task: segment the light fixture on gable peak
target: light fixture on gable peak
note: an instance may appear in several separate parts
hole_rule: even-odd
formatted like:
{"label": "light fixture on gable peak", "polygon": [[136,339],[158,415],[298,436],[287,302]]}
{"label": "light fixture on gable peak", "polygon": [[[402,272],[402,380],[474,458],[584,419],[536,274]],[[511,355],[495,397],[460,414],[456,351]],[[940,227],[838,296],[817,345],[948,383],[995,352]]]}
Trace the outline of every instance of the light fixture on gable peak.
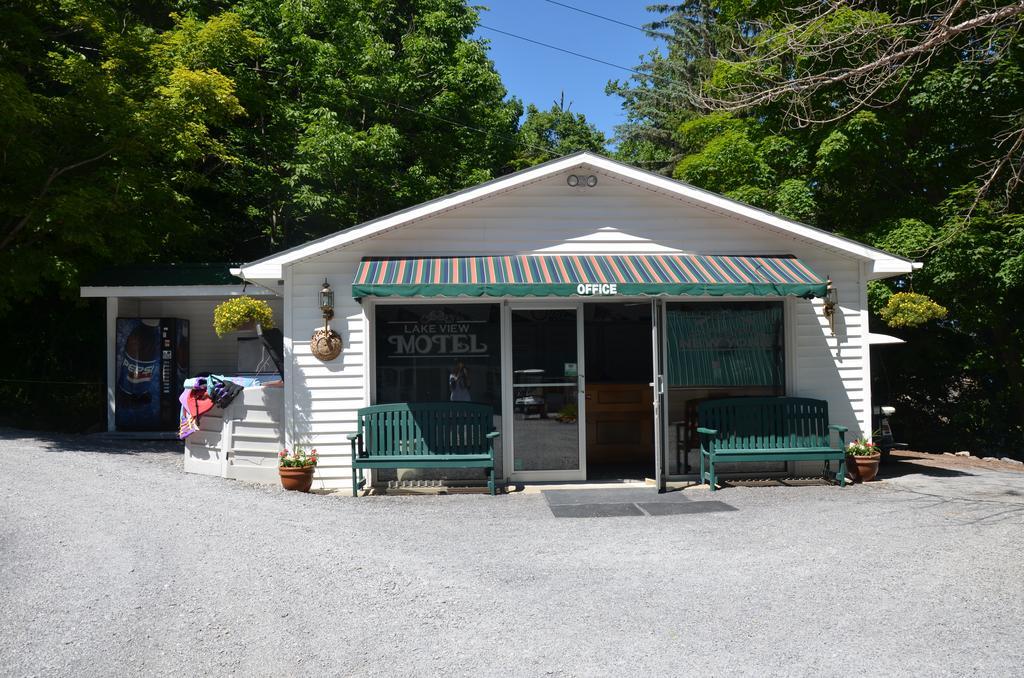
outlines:
{"label": "light fixture on gable peak", "polygon": [[566,177],[567,186],[576,187],[581,185],[581,184],[589,188],[593,188],[597,185],[598,181],[597,177],[594,175],[581,175],[571,174]]}

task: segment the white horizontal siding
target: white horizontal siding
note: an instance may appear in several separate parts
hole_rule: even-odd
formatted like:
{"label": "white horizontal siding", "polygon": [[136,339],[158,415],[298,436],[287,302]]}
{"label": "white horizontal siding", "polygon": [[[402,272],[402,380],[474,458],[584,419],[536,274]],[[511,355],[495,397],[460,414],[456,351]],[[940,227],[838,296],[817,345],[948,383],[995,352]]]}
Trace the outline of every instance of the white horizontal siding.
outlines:
{"label": "white horizontal siding", "polygon": [[[367,356],[363,309],[351,296],[351,283],[361,255],[344,251],[334,253],[325,261],[319,259],[293,266],[290,271],[290,302],[288,311],[294,336],[288,358],[291,367],[286,386],[289,390],[291,418],[289,437],[296,444],[307,444],[316,448],[320,454],[315,485],[322,488],[342,488],[350,485],[350,445],[346,435],[355,431],[356,410],[368,404],[366,366]],[[314,329],[323,323],[318,301],[318,293],[326,277],[335,291],[335,314],[331,327],[340,334],[344,346],[341,356],[326,364],[313,356],[308,341]]]}
{"label": "white horizontal siding", "polygon": [[284,444],[284,389],[276,387],[251,387],[242,390],[225,410],[215,408],[200,418],[200,430],[185,439],[185,471],[265,483],[277,483],[278,456]]}
{"label": "white horizontal siding", "polygon": [[[368,404],[369,340],[363,307],[351,298],[351,283],[361,257],[369,255],[412,255],[466,253],[491,254],[551,251],[677,251],[701,253],[795,254],[820,274],[831,276],[839,293],[840,306],[835,337],[830,336],[819,301],[795,300],[787,339],[791,347],[791,394],[828,399],[833,422],[850,427],[852,436],[870,431],[870,404],[860,262],[829,248],[730,217],[594,172],[600,177],[596,189],[570,189],[561,175],[495,196],[291,266],[289,272],[290,378],[287,382],[290,422],[289,441],[316,446],[322,457],[317,475],[321,487],[347,487],[350,481],[350,446],[344,435],[355,430],[356,410]],[[325,277],[335,290],[335,317],[331,326],[341,334],[345,347],[340,358],[323,364],[309,353],[309,336],[322,321],[317,295]]]}
{"label": "white horizontal siding", "polygon": [[821,273],[830,275],[837,290],[839,303],[835,320],[835,336],[831,336],[827,320],[822,313],[822,300],[801,301],[795,304],[796,314],[793,338],[794,382],[793,387],[796,395],[824,399],[829,402],[831,422],[850,428],[849,439],[870,434],[870,391],[865,316],[862,312],[862,283],[859,262],[838,256],[828,257],[819,252],[795,252]]}

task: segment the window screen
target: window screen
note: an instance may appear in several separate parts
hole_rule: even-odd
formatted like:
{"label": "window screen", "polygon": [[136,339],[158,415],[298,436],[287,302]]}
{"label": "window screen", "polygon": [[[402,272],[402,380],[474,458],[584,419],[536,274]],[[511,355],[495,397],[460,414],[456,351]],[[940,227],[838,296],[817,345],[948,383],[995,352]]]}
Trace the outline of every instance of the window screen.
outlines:
{"label": "window screen", "polygon": [[783,306],[781,302],[723,302],[719,303],[672,303],[667,305],[667,361],[669,385],[676,387],[722,387],[745,386],[784,387],[784,359]]}

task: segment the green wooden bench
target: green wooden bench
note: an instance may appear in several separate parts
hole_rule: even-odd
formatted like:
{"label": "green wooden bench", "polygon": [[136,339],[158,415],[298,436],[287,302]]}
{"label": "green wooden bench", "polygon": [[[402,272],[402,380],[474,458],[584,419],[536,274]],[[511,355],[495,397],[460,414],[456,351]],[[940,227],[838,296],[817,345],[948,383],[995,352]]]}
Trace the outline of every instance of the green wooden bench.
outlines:
{"label": "green wooden bench", "polygon": [[[700,472],[701,482],[708,482],[712,491],[716,490],[717,478],[715,467],[716,462],[789,461],[823,461],[827,478],[831,461],[839,461],[839,469],[835,476],[841,486],[845,485],[846,466],[845,455],[845,427],[828,424],[828,405],[826,401],[793,397],[742,397],[710,400],[700,403],[697,408],[701,463]],[[831,431],[837,431],[840,443],[837,448],[831,445]]]}
{"label": "green wooden bench", "polygon": [[358,428],[356,433],[347,436],[351,443],[353,496],[358,496],[358,492],[365,484],[364,469],[394,468],[483,468],[488,478],[487,486],[491,495],[495,494],[495,463],[493,439],[501,434],[493,429],[493,407],[486,404],[463,402],[438,402],[434,403],[399,403],[376,405],[358,410]]}

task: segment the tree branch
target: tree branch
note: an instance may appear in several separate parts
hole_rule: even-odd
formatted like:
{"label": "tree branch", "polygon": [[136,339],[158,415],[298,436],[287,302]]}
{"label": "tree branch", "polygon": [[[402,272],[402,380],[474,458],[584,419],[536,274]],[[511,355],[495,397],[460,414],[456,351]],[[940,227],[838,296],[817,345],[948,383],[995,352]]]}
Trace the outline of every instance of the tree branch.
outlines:
{"label": "tree branch", "polygon": [[985,164],[989,168],[984,182],[978,192],[975,204],[992,190],[1000,176],[1006,174],[1006,183],[1004,189],[1005,196],[1008,200],[1010,196],[1024,181],[1024,127],[1003,133],[997,140],[999,149],[1007,149],[1001,156]]}
{"label": "tree branch", "polygon": [[110,148],[95,156],[52,171],[43,184],[42,188],[33,200],[33,204],[19,220],[13,225],[0,243],[0,251],[5,250],[28,223],[34,213],[36,204],[47,195],[54,182],[61,176],[68,172],[98,161],[111,154],[114,149]]}
{"label": "tree branch", "polygon": [[[926,60],[961,35],[983,28],[989,28],[1010,22],[1024,13],[1024,0],[980,14],[953,25],[948,22],[965,6],[967,0],[955,0],[942,14],[941,18],[929,22],[930,28],[918,43],[907,46],[905,41],[898,42],[886,53],[858,65],[846,68],[827,68],[822,72],[798,76],[782,81],[739,86],[719,97],[698,96],[703,107],[710,110],[737,111],[773,102],[784,97],[807,94],[838,84],[859,83],[865,90],[845,112],[849,114],[870,101],[869,95],[877,93],[880,88],[871,76],[887,81],[894,78],[900,67],[922,56]],[[756,44],[734,49],[733,57],[749,63],[770,65],[789,55],[794,59],[811,58],[819,62],[826,57],[831,64],[836,53],[849,60],[879,48],[884,39],[880,32],[895,27],[903,28],[923,22],[918,18],[897,20],[881,28],[869,26],[820,43],[799,38],[835,9],[835,5],[795,26],[779,36],[781,45],[764,54],[755,53],[761,46]],[[861,40],[865,43],[857,50]]]}

